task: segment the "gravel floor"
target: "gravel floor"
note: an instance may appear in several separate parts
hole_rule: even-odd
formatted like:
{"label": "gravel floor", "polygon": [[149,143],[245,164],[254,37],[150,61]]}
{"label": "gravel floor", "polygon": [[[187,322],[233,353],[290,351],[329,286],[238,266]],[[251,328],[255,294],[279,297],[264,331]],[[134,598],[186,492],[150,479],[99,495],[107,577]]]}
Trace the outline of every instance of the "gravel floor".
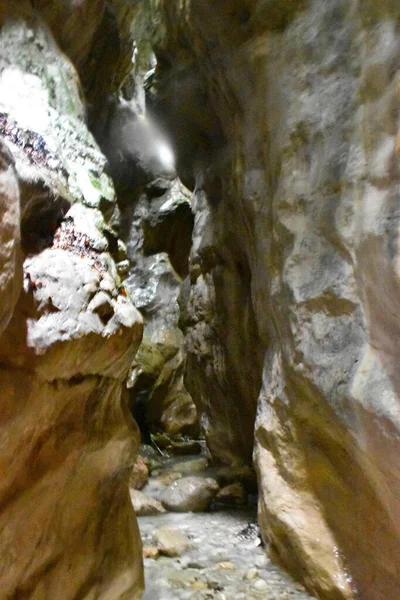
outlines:
{"label": "gravel floor", "polygon": [[191,543],[191,548],[181,558],[169,558],[161,556],[157,559],[145,559],[146,592],[142,600],[307,600],[311,598],[300,585],[296,583],[283,571],[268,559],[261,544],[258,527],[256,523],[256,511],[254,506],[246,509],[200,513],[166,513],[154,516],[142,517],[138,518],[144,546],[153,546],[152,538],[154,530],[158,527],[166,525],[179,530],[187,536]]}

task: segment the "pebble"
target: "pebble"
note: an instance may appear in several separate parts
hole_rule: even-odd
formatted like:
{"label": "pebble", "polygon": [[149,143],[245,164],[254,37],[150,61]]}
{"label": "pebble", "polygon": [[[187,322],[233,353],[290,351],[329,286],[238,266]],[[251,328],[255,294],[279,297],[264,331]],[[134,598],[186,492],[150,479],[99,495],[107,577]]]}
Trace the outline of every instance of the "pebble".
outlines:
{"label": "pebble", "polygon": [[157,559],[159,555],[159,551],[157,547],[143,547],[143,556],[144,558]]}
{"label": "pebble", "polygon": [[235,568],[234,564],[231,562],[227,561],[225,562],[221,562],[216,565],[218,570],[219,569],[234,570]]}
{"label": "pebble", "polygon": [[192,583],[191,586],[192,589],[201,590],[208,589],[208,585],[204,582],[200,580],[199,580]]}
{"label": "pebble", "polygon": [[224,487],[217,493],[216,500],[217,501],[222,503],[241,506],[247,504],[247,493],[244,487],[241,483],[234,483]]}
{"label": "pebble", "polygon": [[268,586],[267,582],[265,580],[261,579],[257,579],[253,584],[253,588],[257,590],[263,590],[267,588]]}
{"label": "pebble", "polygon": [[254,579],[257,577],[258,577],[258,571],[256,568],[252,568],[248,570],[245,576],[245,579],[249,580]]}
{"label": "pebble", "polygon": [[254,564],[256,568],[265,568],[270,562],[270,561],[266,555],[264,554],[254,557],[256,558],[255,559]]}
{"label": "pebble", "polygon": [[143,516],[159,514],[166,512],[161,503],[156,500],[137,490],[131,489],[130,492],[131,501],[134,509],[137,516]]}
{"label": "pebble", "polygon": [[192,569],[198,570],[202,570],[206,568],[204,564],[200,562],[193,561],[189,561],[187,564],[187,568]]}
{"label": "pebble", "polygon": [[185,553],[190,546],[189,539],[179,531],[179,530],[164,526],[157,529],[154,533],[154,540],[158,548],[160,553],[170,557],[178,557]]}

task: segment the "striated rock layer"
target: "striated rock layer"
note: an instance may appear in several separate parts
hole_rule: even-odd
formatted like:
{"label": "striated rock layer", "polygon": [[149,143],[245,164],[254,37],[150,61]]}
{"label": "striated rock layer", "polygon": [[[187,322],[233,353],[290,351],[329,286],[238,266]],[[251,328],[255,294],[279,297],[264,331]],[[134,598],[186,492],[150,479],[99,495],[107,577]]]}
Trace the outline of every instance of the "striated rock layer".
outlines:
{"label": "striated rock layer", "polygon": [[[0,155],[0,417],[1,473],[0,496],[0,598],[65,599],[138,599],[143,589],[141,541],[128,491],[128,482],[140,435],[128,409],[124,394],[126,375],[142,338],[143,319],[133,305],[121,281],[121,258],[127,260],[126,251],[104,219],[115,203],[114,189],[106,168],[106,161],[85,123],[86,108],[76,70],[56,44],[46,25],[28,2],[10,3],[10,14],[0,31],[0,132],[2,139]],[[84,24],[77,19],[69,34],[77,39]]]}
{"label": "striated rock layer", "polygon": [[188,354],[186,385],[201,410],[210,449],[223,461],[249,459],[255,414],[255,456],[260,486],[260,523],[274,555],[319,598],[377,600],[397,597],[400,581],[399,478],[400,400],[397,333],[400,301],[399,272],[399,85],[400,65],[399,4],[390,0],[376,2],[252,0],[217,3],[210,0],[186,2],[151,0],[141,13],[141,34],[153,44],[158,60],[151,93],[154,111],[174,135],[179,172],[185,184],[193,188],[195,220],[190,272],[182,293],[182,321],[186,330]]}

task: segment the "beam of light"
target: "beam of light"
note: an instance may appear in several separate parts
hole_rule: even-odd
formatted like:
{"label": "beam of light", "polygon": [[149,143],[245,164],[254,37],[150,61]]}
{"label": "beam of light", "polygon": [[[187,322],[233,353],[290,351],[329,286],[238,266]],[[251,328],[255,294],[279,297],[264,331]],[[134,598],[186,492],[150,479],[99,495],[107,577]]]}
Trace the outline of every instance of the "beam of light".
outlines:
{"label": "beam of light", "polygon": [[157,142],[157,151],[159,158],[163,165],[167,167],[174,168],[175,166],[175,158],[173,153],[170,147],[164,142]]}

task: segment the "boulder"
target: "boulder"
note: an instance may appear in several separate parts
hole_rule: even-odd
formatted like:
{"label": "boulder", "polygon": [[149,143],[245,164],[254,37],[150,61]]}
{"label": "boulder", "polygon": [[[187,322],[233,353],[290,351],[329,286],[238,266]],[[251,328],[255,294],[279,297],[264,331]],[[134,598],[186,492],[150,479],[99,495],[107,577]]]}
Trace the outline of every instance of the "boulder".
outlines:
{"label": "boulder", "polygon": [[131,499],[133,507],[137,516],[146,516],[159,514],[165,512],[165,510],[160,502],[150,497],[143,493],[138,490],[131,489],[130,494]]}
{"label": "boulder", "polygon": [[193,477],[184,477],[171,484],[161,495],[161,502],[165,509],[177,512],[202,512],[208,509],[218,490],[218,485],[216,481],[210,478]]}
{"label": "boulder", "polygon": [[154,533],[154,541],[160,553],[166,556],[173,557],[178,557],[183,555],[190,547],[190,542],[188,538],[178,530],[165,526],[156,529]]}

